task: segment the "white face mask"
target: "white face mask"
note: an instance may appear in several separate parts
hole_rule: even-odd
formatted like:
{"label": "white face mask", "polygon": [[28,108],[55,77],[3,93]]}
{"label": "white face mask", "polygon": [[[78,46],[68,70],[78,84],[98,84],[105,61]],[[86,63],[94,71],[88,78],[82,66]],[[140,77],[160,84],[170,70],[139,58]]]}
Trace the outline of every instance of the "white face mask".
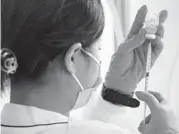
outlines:
{"label": "white face mask", "polygon": [[89,100],[91,96],[93,91],[95,91],[95,90],[100,84],[102,80],[101,75],[101,62],[98,61],[97,58],[87,51],[83,49],[82,50],[83,52],[89,56],[96,62],[99,67],[99,74],[97,80],[95,84],[92,88],[86,89],[84,89],[81,83],[78,78],[77,78],[75,74],[72,74],[73,78],[74,78],[81,89],[80,93],[79,93],[75,104],[71,110],[76,110],[74,109],[80,108],[86,105]]}

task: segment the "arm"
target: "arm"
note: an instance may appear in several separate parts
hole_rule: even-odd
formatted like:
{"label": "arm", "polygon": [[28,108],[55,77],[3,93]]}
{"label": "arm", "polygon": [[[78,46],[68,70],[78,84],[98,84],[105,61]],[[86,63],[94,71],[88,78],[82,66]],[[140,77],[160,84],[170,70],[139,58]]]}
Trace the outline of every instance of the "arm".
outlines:
{"label": "arm", "polygon": [[[105,78],[105,84],[104,84],[107,89],[111,89],[117,93],[119,94],[126,95],[131,98],[136,88],[138,83],[144,78],[146,69],[146,63],[148,48],[149,40],[145,37],[146,33],[146,31],[143,27],[143,23],[144,23],[147,12],[147,7],[143,6],[138,12],[135,19],[130,32],[125,42],[124,42],[120,45],[115,53],[112,57],[111,63],[109,69]],[[152,46],[152,55],[151,59],[152,65],[152,67],[160,54],[163,48],[163,44],[161,40],[164,34],[164,30],[163,23],[165,22],[167,15],[167,11],[164,10],[160,12],[159,17],[159,26],[157,27],[156,38],[151,42]]]}

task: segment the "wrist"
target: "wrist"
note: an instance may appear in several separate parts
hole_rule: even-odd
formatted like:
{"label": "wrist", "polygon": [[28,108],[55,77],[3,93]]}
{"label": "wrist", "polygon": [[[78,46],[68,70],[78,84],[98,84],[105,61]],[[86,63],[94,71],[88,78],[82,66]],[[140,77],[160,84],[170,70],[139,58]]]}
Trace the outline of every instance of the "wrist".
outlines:
{"label": "wrist", "polygon": [[121,105],[129,107],[133,107],[134,108],[139,107],[140,103],[137,99],[133,98],[134,93],[127,94],[123,94],[113,89],[109,88],[106,87],[104,83],[101,93],[101,97],[102,95],[103,100],[107,101],[115,105],[121,106]]}
{"label": "wrist", "polygon": [[[134,76],[132,71],[130,70],[129,69],[126,73],[122,74],[117,74],[120,72],[114,71],[113,73],[113,70],[111,70],[106,74],[105,81],[105,86],[109,88],[114,89],[116,91],[118,91],[124,94],[130,94],[135,91],[136,87],[137,87],[137,83]],[[122,69],[121,71],[123,72]]]}
{"label": "wrist", "polygon": [[122,89],[116,86],[112,85],[108,82],[105,82],[104,85],[106,88],[113,89],[113,90],[125,95],[132,95],[134,92],[135,91],[131,89],[129,90],[125,89],[127,88],[123,89]]}

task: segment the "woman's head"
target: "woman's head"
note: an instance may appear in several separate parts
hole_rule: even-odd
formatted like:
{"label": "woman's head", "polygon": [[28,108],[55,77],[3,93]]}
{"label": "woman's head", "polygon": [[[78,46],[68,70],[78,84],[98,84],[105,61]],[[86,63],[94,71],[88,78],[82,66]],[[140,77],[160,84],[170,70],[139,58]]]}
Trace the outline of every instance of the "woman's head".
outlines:
{"label": "woman's head", "polygon": [[[16,56],[19,65],[17,70],[13,77],[13,81],[14,85],[19,85],[16,87],[25,87],[30,84],[32,90],[37,88],[43,87],[45,95],[45,88],[52,88],[47,91],[49,94],[56,91],[63,93],[62,89],[58,89],[64,84],[68,89],[71,85],[71,90],[75,89],[70,74],[73,73],[78,77],[84,87],[87,88],[93,85],[97,76],[97,67],[95,62],[80,49],[82,48],[88,51],[98,58],[99,40],[103,31],[104,23],[104,18],[102,6],[100,0],[45,0],[41,1],[33,0],[2,0],[2,40],[1,44],[2,48],[7,48],[14,52]],[[18,92],[24,91],[27,89],[18,89]],[[38,96],[41,91],[36,91]],[[74,94],[72,95],[68,94],[73,98]],[[13,91],[13,85],[12,87],[12,93]]]}

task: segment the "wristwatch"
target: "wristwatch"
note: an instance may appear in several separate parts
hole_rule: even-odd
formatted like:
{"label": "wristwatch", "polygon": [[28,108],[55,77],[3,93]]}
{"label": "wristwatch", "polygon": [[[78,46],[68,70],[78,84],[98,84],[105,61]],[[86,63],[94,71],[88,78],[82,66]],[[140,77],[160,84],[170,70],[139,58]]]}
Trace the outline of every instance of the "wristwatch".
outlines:
{"label": "wristwatch", "polygon": [[105,87],[104,83],[103,85],[103,89],[102,90],[101,95],[104,100],[109,102],[115,105],[120,105],[120,106],[122,105],[133,108],[136,108],[140,106],[140,102],[137,99],[133,98],[134,94],[134,92],[130,94],[126,95],[128,94],[124,94],[120,93],[117,91],[116,90]]}

